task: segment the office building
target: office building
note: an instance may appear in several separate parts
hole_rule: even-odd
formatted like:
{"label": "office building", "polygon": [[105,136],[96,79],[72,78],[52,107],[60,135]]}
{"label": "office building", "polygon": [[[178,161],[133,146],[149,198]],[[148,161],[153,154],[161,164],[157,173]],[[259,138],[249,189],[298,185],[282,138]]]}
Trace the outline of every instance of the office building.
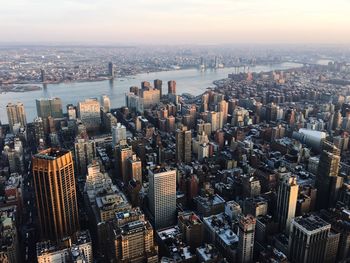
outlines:
{"label": "office building", "polygon": [[96,156],[96,146],[94,141],[83,138],[77,138],[76,142],[74,144],[75,164],[77,175],[80,176],[85,177],[87,173],[87,167],[92,161]]}
{"label": "office building", "polygon": [[14,138],[13,144],[4,146],[4,151],[3,151],[8,160],[10,172],[13,173],[17,173],[22,174],[24,171],[24,156],[23,145],[22,141],[18,138]]}
{"label": "office building", "polygon": [[223,100],[218,103],[218,111],[222,113],[220,116],[220,126],[222,127],[227,123],[228,109],[228,105],[227,101]]}
{"label": "office building", "polygon": [[289,238],[289,246],[288,250],[289,256],[289,260],[294,263],[324,262],[327,243],[331,227],[331,225],[323,220],[319,217],[314,215],[310,215],[305,217],[298,217],[292,220],[290,233]]}
{"label": "office building", "polygon": [[316,189],[317,187],[317,194],[316,205],[317,209],[327,208],[334,205],[338,197],[338,193],[341,186],[342,186],[343,178],[339,176],[340,160],[340,150],[333,144],[327,141],[324,141],[322,147],[323,148],[320,156],[317,174],[315,184]]}
{"label": "office building", "polygon": [[44,127],[44,123],[42,118],[40,117],[36,117],[33,122],[34,128],[34,130],[35,140],[38,145],[41,142],[45,142],[46,138]]}
{"label": "office building", "polygon": [[176,169],[164,168],[160,168],[158,167],[149,171],[149,206],[153,219],[155,228],[158,229],[166,227],[173,225],[176,219]]}
{"label": "office building", "polygon": [[114,64],[111,62],[109,62],[108,65],[108,76],[112,79],[114,79],[115,75],[115,71]]}
{"label": "office building", "polygon": [[14,130],[14,126],[18,124],[23,128],[26,127],[27,122],[26,121],[26,117],[23,103],[17,102],[19,103],[14,104],[10,103],[7,104],[6,108],[8,119],[10,130],[12,133]]}
{"label": "office building", "polygon": [[126,140],[126,127],[120,123],[116,123],[118,124],[116,126],[112,126],[112,144],[113,148],[121,142]]}
{"label": "office building", "polygon": [[176,95],[176,82],[175,80],[171,80],[169,81],[168,82],[168,94],[171,94]]}
{"label": "office building", "polygon": [[122,180],[125,184],[128,180],[128,174],[129,176],[128,167],[128,158],[132,156],[133,152],[132,150],[132,146],[130,146],[126,144],[120,144],[115,147],[114,151],[115,155],[116,167],[116,178]]}
{"label": "office building", "polygon": [[134,180],[139,182],[142,183],[142,163],[140,159],[141,158],[138,158],[136,154],[132,154],[132,156],[127,159],[127,166],[128,176],[127,180]]}
{"label": "office building", "polygon": [[92,131],[97,130],[100,128],[101,123],[100,104],[98,100],[96,99],[86,99],[85,101],[81,102],[78,103],[78,117],[85,126],[88,131]]}
{"label": "office building", "polygon": [[145,88],[141,89],[140,94],[141,102],[143,106],[143,109],[150,109],[159,104],[160,100],[160,90],[150,87],[146,86]]}
{"label": "office building", "polygon": [[239,239],[238,246],[238,262],[243,263],[253,262],[254,243],[255,237],[255,230],[256,220],[253,216],[249,215],[244,217],[243,217],[239,220],[238,235]]}
{"label": "office building", "polygon": [[104,112],[109,112],[111,108],[111,104],[110,99],[107,95],[102,95],[101,98],[101,105],[103,108]]}
{"label": "office building", "polygon": [[296,207],[298,196],[298,191],[299,187],[296,180],[296,177],[288,173],[283,173],[281,176],[277,193],[277,202],[276,217],[279,224],[280,230],[285,231],[288,235],[289,231],[291,222],[295,215]]}
{"label": "office building", "polygon": [[177,130],[175,135],[176,139],[176,161],[179,162],[184,162],[186,163],[191,161],[192,151],[192,135],[191,130],[187,130],[187,127],[183,126]]}
{"label": "office building", "polygon": [[76,191],[73,160],[71,152],[61,149],[50,148],[33,156],[32,161],[32,166],[36,199],[36,203],[38,214],[41,237],[47,239],[54,240],[58,240],[64,237],[69,236],[76,232],[79,228],[78,212]]}
{"label": "office building", "polygon": [[199,217],[193,212],[182,212],[178,217],[178,224],[179,228],[181,231],[183,239],[190,247],[193,252],[194,252],[196,248],[203,244],[204,235],[204,231],[203,224]]}
{"label": "office building", "polygon": [[153,229],[150,223],[143,218],[139,218],[139,219],[128,222],[118,227],[115,226],[113,230],[115,255],[116,262],[141,262],[158,263],[158,249],[154,242],[154,234]]}
{"label": "office building", "polygon": [[159,90],[160,94],[160,99],[162,96],[162,80],[158,79],[155,79],[154,82],[154,88],[158,90]]}
{"label": "office building", "polygon": [[57,98],[53,98],[45,99],[47,98],[36,99],[36,105],[37,113],[38,117],[45,118],[51,117],[56,118],[63,118],[62,103],[61,99],[56,97]]}
{"label": "office building", "polygon": [[68,120],[76,120],[77,118],[77,110],[75,106],[71,104],[68,104],[67,106],[67,110]]}

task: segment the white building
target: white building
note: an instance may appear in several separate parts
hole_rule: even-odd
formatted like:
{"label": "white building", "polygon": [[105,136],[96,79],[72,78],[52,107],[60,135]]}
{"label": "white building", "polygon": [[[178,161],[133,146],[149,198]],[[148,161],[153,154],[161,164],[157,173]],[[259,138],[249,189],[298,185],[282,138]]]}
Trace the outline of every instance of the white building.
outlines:
{"label": "white building", "polygon": [[176,169],[171,170],[170,168],[162,168],[156,167],[158,168],[149,171],[149,206],[152,214],[154,218],[154,224],[156,229],[163,228],[167,227],[175,223],[176,215]]}

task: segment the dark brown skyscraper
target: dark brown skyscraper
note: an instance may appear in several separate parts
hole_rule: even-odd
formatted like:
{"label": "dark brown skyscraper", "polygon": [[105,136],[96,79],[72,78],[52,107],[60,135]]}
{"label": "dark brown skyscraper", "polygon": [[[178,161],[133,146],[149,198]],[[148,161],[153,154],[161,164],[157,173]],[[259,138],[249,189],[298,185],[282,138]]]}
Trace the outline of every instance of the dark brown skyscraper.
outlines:
{"label": "dark brown skyscraper", "polygon": [[343,178],[338,176],[339,172],[340,162],[340,150],[333,144],[325,140],[322,147],[323,149],[320,157],[317,175],[316,178],[315,185],[317,189],[317,200],[316,205],[318,209],[327,208],[335,204],[338,194],[340,188],[342,184]]}
{"label": "dark brown skyscraper", "polygon": [[176,81],[172,80],[168,81],[168,94],[176,94]]}
{"label": "dark brown skyscraper", "polygon": [[78,213],[76,193],[74,170],[72,155],[70,151],[58,149],[50,148],[39,153],[33,156],[32,161],[35,192],[41,235],[43,239],[57,240],[71,235],[79,229]]}
{"label": "dark brown skyscraper", "polygon": [[162,80],[158,79],[155,79],[154,82],[154,88],[160,91],[160,97],[162,97]]}
{"label": "dark brown skyscraper", "polygon": [[192,135],[190,130],[189,129],[188,131],[186,126],[182,126],[180,129],[176,130],[176,135],[175,133],[176,141],[176,161],[179,162],[183,162],[188,163],[186,162],[191,162],[192,148],[191,150],[192,142]]}

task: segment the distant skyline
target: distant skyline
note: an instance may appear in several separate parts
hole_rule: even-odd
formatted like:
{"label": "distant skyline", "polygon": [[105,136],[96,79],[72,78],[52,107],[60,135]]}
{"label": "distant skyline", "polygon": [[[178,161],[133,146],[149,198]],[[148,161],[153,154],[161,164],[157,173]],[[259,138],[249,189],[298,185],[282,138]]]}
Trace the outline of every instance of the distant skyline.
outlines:
{"label": "distant skyline", "polygon": [[350,0],[286,0],[282,1],[266,0],[131,0],[127,1],[113,0],[100,0],[96,1],[88,0],[14,0],[10,1],[0,0],[0,31],[2,35],[0,43],[85,44],[226,44],[230,43],[285,44],[317,43],[322,44],[350,44]]}

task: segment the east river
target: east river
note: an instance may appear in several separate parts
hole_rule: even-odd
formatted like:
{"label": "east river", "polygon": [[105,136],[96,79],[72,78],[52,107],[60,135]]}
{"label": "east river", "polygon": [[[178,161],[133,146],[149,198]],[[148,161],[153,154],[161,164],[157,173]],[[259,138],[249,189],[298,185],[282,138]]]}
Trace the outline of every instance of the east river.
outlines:
{"label": "east river", "polygon": [[[223,68],[221,69],[201,71],[197,69],[189,69],[168,71],[140,74],[133,76],[122,78],[118,78],[112,81],[107,80],[103,81],[89,82],[74,82],[54,84],[49,84],[40,90],[25,92],[9,92],[0,94],[0,119],[2,123],[7,123],[6,105],[10,102],[20,102],[24,103],[27,118],[27,122],[32,122],[36,115],[35,99],[40,98],[60,97],[64,106],[63,112],[66,104],[74,104],[87,98],[99,98],[104,94],[110,97],[112,107],[120,107],[125,105],[125,93],[129,92],[129,87],[134,86],[140,86],[141,81],[149,81],[153,84],[153,79],[159,79],[163,80],[163,94],[167,94],[167,81],[172,80],[176,80],[177,84],[177,94],[188,93],[194,95],[198,95],[202,93],[209,87],[213,87],[213,81],[221,79],[227,78],[228,74],[234,72],[234,68]],[[250,72],[266,72],[274,70],[283,70],[302,66],[301,64],[285,62],[287,63],[268,65],[261,65],[250,68]]]}

